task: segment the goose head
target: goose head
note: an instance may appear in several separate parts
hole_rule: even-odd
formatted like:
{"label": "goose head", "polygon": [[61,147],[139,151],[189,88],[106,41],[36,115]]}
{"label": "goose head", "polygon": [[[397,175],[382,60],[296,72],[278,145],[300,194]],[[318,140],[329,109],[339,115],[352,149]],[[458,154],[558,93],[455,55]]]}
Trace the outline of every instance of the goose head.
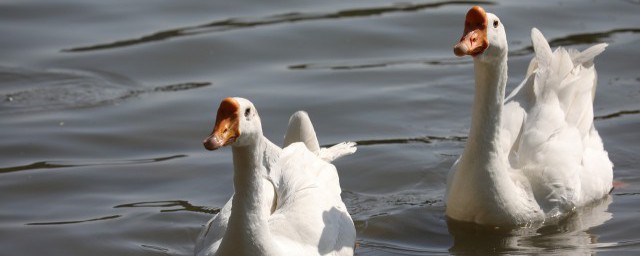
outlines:
{"label": "goose head", "polygon": [[246,146],[251,145],[258,141],[262,135],[262,131],[261,122],[256,109],[250,101],[243,98],[234,97],[232,98],[225,98],[220,104],[218,109],[214,128],[211,134],[203,141],[204,147],[208,150],[215,150],[228,145],[237,146]]}
{"label": "goose head", "polygon": [[469,55],[480,61],[491,62],[498,58],[503,58],[506,54],[508,49],[505,29],[502,23],[498,17],[491,13],[486,13],[482,7],[474,6],[467,12],[466,17],[464,31],[461,39],[454,47],[454,54],[459,57]]}

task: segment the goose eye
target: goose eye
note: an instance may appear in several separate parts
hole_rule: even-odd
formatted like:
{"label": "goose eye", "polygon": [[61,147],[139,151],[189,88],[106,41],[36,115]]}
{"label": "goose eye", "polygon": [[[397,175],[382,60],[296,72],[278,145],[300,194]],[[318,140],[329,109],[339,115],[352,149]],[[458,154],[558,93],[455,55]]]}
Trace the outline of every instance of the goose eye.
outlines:
{"label": "goose eye", "polygon": [[497,28],[499,24],[499,21],[495,20],[493,23],[494,28]]}
{"label": "goose eye", "polygon": [[244,116],[247,117],[250,115],[251,111],[251,109],[249,108],[247,108],[244,113]]}

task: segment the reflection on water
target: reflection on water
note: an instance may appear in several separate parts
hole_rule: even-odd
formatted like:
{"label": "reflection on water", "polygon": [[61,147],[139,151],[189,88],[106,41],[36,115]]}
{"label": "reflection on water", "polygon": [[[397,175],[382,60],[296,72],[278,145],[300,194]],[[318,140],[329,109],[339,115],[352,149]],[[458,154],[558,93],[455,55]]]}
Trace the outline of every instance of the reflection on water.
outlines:
{"label": "reflection on water", "polygon": [[591,254],[593,248],[599,244],[598,237],[590,232],[591,228],[601,225],[612,218],[612,214],[607,210],[612,201],[612,197],[608,196],[602,200],[578,209],[572,214],[553,224],[548,223],[539,228],[531,227],[508,229],[489,227],[449,220],[447,221],[448,229],[454,238],[454,245],[448,250],[453,254],[465,255],[470,253],[475,254],[516,253],[551,253],[565,255],[580,255]]}

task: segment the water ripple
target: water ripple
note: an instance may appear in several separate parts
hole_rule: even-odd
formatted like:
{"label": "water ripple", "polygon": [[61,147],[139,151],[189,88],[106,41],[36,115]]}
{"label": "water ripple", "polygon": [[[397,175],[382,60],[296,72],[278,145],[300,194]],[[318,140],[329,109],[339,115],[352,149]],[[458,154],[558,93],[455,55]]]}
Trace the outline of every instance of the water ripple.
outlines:
{"label": "water ripple", "polygon": [[136,97],[144,94],[181,91],[195,89],[211,85],[211,82],[190,82],[150,87],[141,86],[134,81],[120,75],[103,72],[73,70],[47,69],[43,70],[0,66],[0,112],[21,112],[91,107],[112,104]]}
{"label": "water ripple", "polygon": [[[585,44],[592,44],[610,42],[612,41],[612,37],[618,34],[622,34],[629,33],[635,34],[640,33],[640,28],[618,28],[607,31],[573,34],[568,35],[564,37],[556,38],[549,41],[550,47],[569,46]],[[533,53],[533,46],[528,46],[518,50],[512,51],[508,54],[511,56],[521,56]]]}
{"label": "water ripple", "polygon": [[615,193],[612,195],[619,196],[636,196],[640,195],[640,192],[626,192],[624,193]]}
{"label": "water ripple", "polygon": [[369,194],[346,190],[343,190],[342,195],[349,212],[354,220],[357,221],[376,217],[389,215],[407,208],[422,207],[436,207],[441,206],[445,203],[442,198],[436,198],[423,191],[406,191],[388,194]]}
{"label": "water ripple", "polygon": [[311,63],[290,65],[288,68],[292,70],[325,69],[338,70],[355,70],[375,68],[381,68],[393,66],[419,65],[436,66],[445,66],[465,64],[472,64],[473,60],[466,58],[444,58],[442,59],[419,59],[397,60],[379,60],[373,61],[351,62],[337,63],[333,64]]}
{"label": "water ripple", "polygon": [[[465,64],[469,65],[473,63],[472,59],[466,58],[456,58],[428,59],[425,58],[421,59],[391,60],[358,61],[337,63],[313,63],[295,64],[287,66],[291,70],[310,70],[314,69],[327,70],[356,70],[376,68],[384,68],[392,66],[420,65],[433,66],[442,66],[461,65]],[[620,28],[602,32],[583,33],[579,34],[573,34],[563,37],[552,39],[549,42],[551,47],[566,46],[570,46],[584,44],[593,44],[597,43],[610,42],[612,37],[617,34],[626,33],[640,33],[640,28]],[[525,56],[533,53],[533,46],[529,46],[509,52],[509,56]]]}
{"label": "water ripple", "polygon": [[96,45],[75,47],[61,50],[64,52],[78,52],[102,50],[125,47],[175,38],[210,33],[219,32],[270,25],[317,20],[334,19],[354,18],[383,15],[383,14],[401,12],[413,12],[425,9],[430,9],[450,5],[491,5],[495,3],[488,1],[446,1],[448,2],[424,3],[411,3],[395,4],[388,6],[350,9],[337,11],[332,13],[311,13],[295,12],[279,14],[256,18],[230,18],[199,25],[189,26],[166,30],[161,31],[131,39],[126,39],[108,43],[94,44]]}
{"label": "water ripple", "polygon": [[[466,142],[468,136],[421,136],[423,137],[403,138],[373,139],[369,140],[359,140],[353,141],[359,146],[370,146],[392,144],[401,144],[418,143],[422,143],[429,144],[437,142]],[[599,116],[595,116],[593,120],[603,120],[615,118],[620,117],[626,115],[631,115],[640,114],[640,110],[624,110],[605,115]],[[327,145],[322,145],[322,147],[331,147],[337,144],[325,144]]]}
{"label": "water ripple", "polygon": [[148,208],[146,207],[158,208],[179,207],[172,209],[163,209],[159,212],[170,212],[185,211],[202,213],[211,214],[216,214],[221,210],[218,208],[211,208],[203,206],[197,206],[193,205],[187,201],[183,200],[166,200],[164,201],[160,201],[140,202],[124,204],[114,206],[114,208],[134,208],[141,207]]}
{"label": "water ripple", "polygon": [[70,168],[73,167],[100,166],[126,165],[154,163],[166,161],[178,158],[182,158],[188,156],[181,154],[179,155],[175,155],[163,157],[152,158],[142,159],[124,160],[108,162],[83,163],[73,164],[62,163],[58,163],[47,161],[41,161],[26,165],[6,167],[0,168],[0,173],[8,173],[20,171],[42,169]]}
{"label": "water ripple", "polygon": [[[430,144],[436,142],[465,142],[467,138],[466,136],[448,136],[444,137],[440,136],[422,136],[424,137],[404,138],[377,139],[367,140],[359,140],[353,141],[359,146],[368,146],[390,144],[398,144],[419,143],[423,143]],[[337,144],[328,144],[326,145],[322,145],[322,147],[331,147]]]}
{"label": "water ripple", "polygon": [[358,251],[358,255],[368,255],[370,252],[373,255],[377,255],[380,251],[390,253],[397,255],[449,255],[449,253],[435,250],[427,248],[420,248],[405,246],[397,244],[387,243],[376,241],[364,241],[362,240],[358,242],[359,246]]}
{"label": "water ripple", "polygon": [[640,114],[640,110],[624,110],[605,115],[600,116],[596,116],[595,115],[594,120],[603,120],[615,118],[627,115],[633,115]]}
{"label": "water ripple", "polygon": [[108,216],[97,218],[89,219],[85,220],[69,221],[46,222],[41,222],[27,223],[24,225],[59,225],[74,224],[91,222],[107,220],[114,219],[121,217],[121,215],[110,215],[112,216]]}
{"label": "water ripple", "polygon": [[153,252],[157,252],[162,253],[165,255],[174,255],[169,253],[172,252],[167,248],[162,247],[154,245],[150,245],[142,244],[140,246],[145,249],[149,249],[153,251]]}

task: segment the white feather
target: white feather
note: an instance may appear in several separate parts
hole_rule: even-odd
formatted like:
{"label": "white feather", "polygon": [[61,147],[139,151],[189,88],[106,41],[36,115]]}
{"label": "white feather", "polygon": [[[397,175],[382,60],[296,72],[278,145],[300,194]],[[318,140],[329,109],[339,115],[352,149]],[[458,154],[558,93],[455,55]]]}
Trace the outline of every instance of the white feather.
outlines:
{"label": "white feather", "polygon": [[317,155],[322,159],[328,162],[331,162],[343,156],[352,154],[356,152],[356,143],[352,142],[343,142],[328,148],[320,148],[319,143],[314,128],[308,115],[305,111],[298,111],[290,117],[288,128],[285,136],[283,145],[286,147],[295,142],[303,142],[310,151]]}
{"label": "white feather", "polygon": [[[452,167],[447,186],[447,215],[454,219],[492,225],[521,225],[567,214],[577,207],[606,196],[612,186],[612,164],[593,123],[593,101],[597,80],[593,58],[604,51],[606,44],[598,44],[583,51],[567,50],[561,47],[552,52],[547,41],[538,29],[533,28],[531,34],[535,56],[530,63],[525,79],[506,99],[502,108],[492,109],[474,105],[473,119],[487,127],[497,126],[495,142],[499,146],[492,150],[491,140],[474,139],[467,144],[465,152]],[[490,63],[475,60],[476,70],[483,65],[499,68],[487,68],[496,72],[492,74],[483,74],[487,81],[476,81],[477,94],[496,93],[498,104],[502,104],[500,90],[493,92],[485,88],[506,86],[506,79],[502,80],[495,78],[506,74],[506,57]],[[490,111],[501,111],[499,123],[487,123],[486,117],[496,115]],[[483,134],[480,136],[492,136],[491,130],[481,131],[472,130],[469,134]],[[490,151],[476,156],[464,155],[468,152],[480,152],[484,149]],[[503,29],[494,31],[500,35],[506,43]],[[486,14],[490,19],[497,18],[492,14]],[[485,155],[492,159],[480,159]],[[478,58],[490,58],[485,55]]]}
{"label": "white feather", "polygon": [[[251,151],[234,147],[234,188],[236,192],[216,216],[205,225],[196,243],[196,255],[206,256],[219,255],[353,255],[356,232],[351,218],[341,198],[341,190],[336,167],[318,156],[322,150],[309,151],[309,145],[318,145],[314,130],[305,112],[297,112],[292,119],[296,118],[298,123],[294,127],[302,128],[294,132],[290,123],[287,139],[295,138],[305,142],[288,141],[286,147],[282,149],[270,142],[260,134],[250,145]],[[238,97],[241,107],[251,102],[243,102]],[[330,155],[344,155],[345,150],[336,150],[342,152]],[[251,210],[245,210],[248,205]]]}

